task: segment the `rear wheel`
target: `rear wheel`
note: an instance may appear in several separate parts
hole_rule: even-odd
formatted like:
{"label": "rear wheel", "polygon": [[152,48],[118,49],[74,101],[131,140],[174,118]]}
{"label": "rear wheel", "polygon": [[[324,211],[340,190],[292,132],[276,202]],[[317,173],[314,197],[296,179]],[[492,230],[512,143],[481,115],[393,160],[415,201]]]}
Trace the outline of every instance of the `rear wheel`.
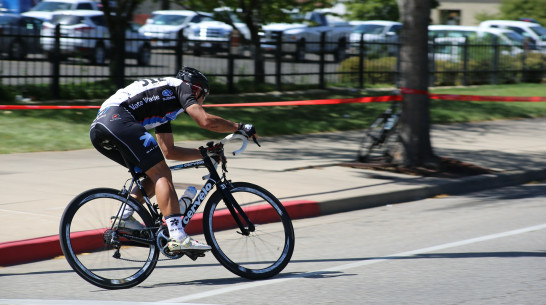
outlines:
{"label": "rear wheel", "polygon": [[98,44],[92,52],[90,59],[90,60],[92,64],[103,65],[106,63],[106,59],[107,55],[104,45],[100,44]]}
{"label": "rear wheel", "polygon": [[343,61],[346,57],[347,48],[347,44],[345,40],[340,40],[336,49],[334,52],[334,60],[338,62]]}
{"label": "rear wheel", "polygon": [[10,59],[19,60],[21,60],[25,58],[27,54],[27,51],[23,42],[19,40],[14,40],[9,47],[8,54]]}
{"label": "rear wheel", "polygon": [[382,155],[382,153],[378,155],[378,151],[382,149],[382,143],[383,145],[382,137],[384,137],[384,128],[386,120],[383,114],[376,119],[369,128],[365,130],[365,133],[361,141],[357,158],[359,162],[369,162],[377,159],[377,157]]}
{"label": "rear wheel", "polygon": [[[254,229],[250,228],[248,234],[242,232],[228,209],[220,191],[216,191],[208,201],[204,213],[204,232],[207,242],[212,248],[212,252],[218,261],[230,271],[242,277],[250,279],[263,279],[271,277],[282,271],[290,261],[294,248],[295,237],[291,220],[285,209],[278,199],[266,190],[256,185],[248,183],[239,182],[232,184],[230,192],[255,227]],[[237,217],[242,219],[241,214],[237,212]],[[248,229],[248,224],[243,221]]]}
{"label": "rear wheel", "polygon": [[296,45],[296,49],[294,55],[294,60],[297,62],[303,62],[305,59],[305,51],[306,53],[305,46],[305,40],[300,40]]}
{"label": "rear wheel", "polygon": [[137,63],[142,66],[149,66],[151,62],[151,52],[152,54],[151,48],[150,46],[146,44],[147,45],[143,45],[141,49],[140,48],[139,53],[137,56]]}
{"label": "rear wheel", "polygon": [[135,211],[132,216],[144,227],[139,229],[120,228],[110,219],[125,208],[125,198],[119,194],[118,190],[102,188],[87,191],[74,198],[66,208],[62,217],[60,227],[60,242],[62,250],[71,267],[84,279],[92,284],[102,288],[111,289],[120,289],[133,287],[146,279],[155,268],[160,251],[156,245],[152,229],[153,225],[151,217],[144,207],[131,198],[128,203]]}

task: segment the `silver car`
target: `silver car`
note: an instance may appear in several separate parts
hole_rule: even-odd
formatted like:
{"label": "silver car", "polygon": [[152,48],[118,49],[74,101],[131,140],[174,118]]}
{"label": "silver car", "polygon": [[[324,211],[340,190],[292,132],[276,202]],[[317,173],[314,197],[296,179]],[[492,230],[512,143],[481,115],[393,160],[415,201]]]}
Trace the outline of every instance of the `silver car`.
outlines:
{"label": "silver car", "polygon": [[[86,58],[92,63],[101,65],[105,63],[111,48],[111,42],[109,37],[109,33],[103,11],[87,10],[58,11],[53,17],[51,22],[44,22],[42,29],[42,36],[41,41],[42,47],[50,59],[53,58],[55,50],[55,28],[58,23],[60,26],[60,52],[62,57],[76,57],[80,56]],[[137,28],[129,27],[126,31],[125,53],[127,58],[136,58],[139,65],[149,65],[151,60],[151,47],[149,39],[139,33]]]}
{"label": "silver car", "polygon": [[[140,33],[150,39],[153,47],[156,48],[174,48],[177,44],[178,34],[182,29],[184,38],[188,39],[188,32],[191,25],[204,21],[212,21],[212,14],[208,13],[185,10],[162,10],[152,12],[152,15],[140,29]],[[182,47],[187,48],[187,43]]]}

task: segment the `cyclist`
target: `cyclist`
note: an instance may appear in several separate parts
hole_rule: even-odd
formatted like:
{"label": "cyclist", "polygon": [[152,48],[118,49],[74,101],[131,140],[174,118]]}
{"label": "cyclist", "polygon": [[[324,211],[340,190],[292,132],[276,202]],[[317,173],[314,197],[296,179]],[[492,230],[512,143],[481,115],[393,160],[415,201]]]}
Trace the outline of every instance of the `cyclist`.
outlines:
{"label": "cyclist", "polygon": [[[249,138],[256,135],[256,129],[250,124],[236,123],[208,113],[201,107],[210,92],[208,78],[195,68],[183,67],[175,77],[155,78],[138,80],[119,90],[104,102],[90,128],[90,138],[95,148],[102,154],[125,167],[132,166],[136,171],[145,173],[146,177],[143,183],[145,191],[150,197],[155,194],[159,209],[165,217],[170,236],[167,246],[171,252],[198,251],[209,251],[211,247],[195,240],[186,234],[182,226],[180,209],[170,170],[164,159],[188,161],[202,158],[198,149],[186,148],[175,146],[170,122],[182,113],[186,113],[201,127],[210,131],[230,133],[237,132]],[[135,229],[144,227],[132,215],[134,211],[130,207],[126,207],[122,215],[112,217],[111,221],[125,227]],[[134,188],[130,195],[142,203],[144,198],[138,189]],[[156,139],[147,131],[155,127]]]}

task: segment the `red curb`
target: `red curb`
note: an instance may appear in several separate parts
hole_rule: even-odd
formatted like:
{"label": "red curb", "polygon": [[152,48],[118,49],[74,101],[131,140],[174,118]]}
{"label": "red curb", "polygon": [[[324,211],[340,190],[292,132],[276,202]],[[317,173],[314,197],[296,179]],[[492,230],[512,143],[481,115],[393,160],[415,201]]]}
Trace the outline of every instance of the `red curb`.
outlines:
{"label": "red curb", "polygon": [[[50,236],[17,241],[0,243],[0,266],[7,266],[28,263],[53,258],[57,256],[63,255],[60,245],[58,235]],[[292,220],[310,217],[315,217],[320,215],[320,211],[318,202],[301,200],[299,201],[294,201],[282,202]],[[80,252],[87,252],[102,247],[102,230],[94,230],[77,233],[79,235],[72,240],[73,245]],[[259,223],[265,223],[270,222],[276,219],[275,215],[272,211],[268,212],[264,209],[265,205],[257,206],[248,212],[255,218],[259,214]],[[203,232],[202,221],[204,214],[200,213],[194,216],[186,228],[186,232],[191,235],[200,234]],[[235,227],[229,212],[225,211],[228,213],[223,213],[217,216],[215,223],[219,229],[226,229]],[[101,238],[95,238],[98,234]]]}

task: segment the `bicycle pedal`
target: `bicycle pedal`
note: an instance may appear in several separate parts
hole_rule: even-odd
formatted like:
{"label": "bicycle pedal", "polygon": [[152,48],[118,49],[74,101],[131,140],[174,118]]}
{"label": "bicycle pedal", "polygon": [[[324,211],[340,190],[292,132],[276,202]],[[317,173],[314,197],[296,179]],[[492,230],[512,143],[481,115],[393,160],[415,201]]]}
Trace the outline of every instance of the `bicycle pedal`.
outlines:
{"label": "bicycle pedal", "polygon": [[182,253],[187,256],[194,261],[198,259],[197,258],[206,256],[205,255],[205,252],[200,251],[196,251],[190,252],[191,251],[186,251]]}

